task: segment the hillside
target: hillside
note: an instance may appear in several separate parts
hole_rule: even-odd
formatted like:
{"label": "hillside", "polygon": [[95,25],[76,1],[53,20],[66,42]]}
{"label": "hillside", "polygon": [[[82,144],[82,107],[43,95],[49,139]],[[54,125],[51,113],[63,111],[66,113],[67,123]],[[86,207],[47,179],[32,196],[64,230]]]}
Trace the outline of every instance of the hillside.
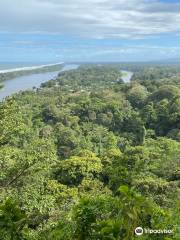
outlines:
{"label": "hillside", "polygon": [[[121,75],[118,64],[101,66],[93,65],[84,65],[75,70],[60,73],[57,79],[45,83],[38,89],[23,92],[7,98],[0,106],[0,235],[3,240],[105,240],[132,240],[137,238],[134,234],[134,229],[139,226],[148,229],[169,229],[175,231],[175,227],[180,221],[179,217],[180,157],[180,70],[179,66],[147,66],[123,65],[134,73],[131,83],[124,83],[121,79]],[[161,239],[168,240],[177,238],[173,234],[144,235],[138,239]]]}

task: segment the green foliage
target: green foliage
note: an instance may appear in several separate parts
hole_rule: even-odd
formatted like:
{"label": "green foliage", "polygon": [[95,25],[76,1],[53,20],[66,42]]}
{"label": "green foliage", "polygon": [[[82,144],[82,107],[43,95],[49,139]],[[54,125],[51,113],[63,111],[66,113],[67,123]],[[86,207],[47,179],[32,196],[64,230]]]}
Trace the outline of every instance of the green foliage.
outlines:
{"label": "green foliage", "polygon": [[79,156],[73,156],[69,159],[68,159],[61,161],[55,174],[58,181],[64,184],[69,185],[79,185],[83,179],[84,178],[92,178],[98,177],[98,175],[102,170],[102,166],[101,161],[95,154],[88,151],[83,151],[79,153]]}
{"label": "green foliage", "polygon": [[25,214],[19,207],[12,199],[7,199],[5,202],[0,205],[0,233],[1,239],[6,240],[20,240],[24,239],[23,236],[23,230],[25,227],[27,220],[27,218]]}
{"label": "green foliage", "polygon": [[[180,70],[178,66],[153,66],[136,64],[115,64],[110,66],[83,65],[79,69],[60,73],[57,79],[47,82],[35,91],[28,91],[20,93],[8,98],[0,104],[0,239],[5,240],[65,240],[135,240],[134,229],[138,226],[155,229],[172,229],[179,224],[180,150],[180,113],[179,82]],[[130,70],[134,72],[132,83],[122,83],[119,68]],[[176,238],[166,235],[143,235],[140,239],[166,240]],[[13,199],[17,199],[17,203]]]}
{"label": "green foliage", "polygon": [[144,104],[144,102],[148,95],[147,89],[143,86],[139,84],[140,85],[136,84],[136,85],[134,84],[130,90],[129,90],[127,94],[127,98],[130,102],[133,107],[137,107],[139,108],[143,106]]}

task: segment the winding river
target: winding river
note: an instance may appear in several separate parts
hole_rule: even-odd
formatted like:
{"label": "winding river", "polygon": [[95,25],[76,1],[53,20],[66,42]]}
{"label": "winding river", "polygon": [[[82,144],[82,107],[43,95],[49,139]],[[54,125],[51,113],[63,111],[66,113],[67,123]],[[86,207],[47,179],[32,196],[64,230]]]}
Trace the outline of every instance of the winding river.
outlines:
{"label": "winding river", "polygon": [[[41,83],[48,81],[48,80],[56,78],[59,72],[71,70],[76,69],[80,66],[76,64],[67,64],[59,71],[51,72],[39,73],[18,77],[13,79],[7,80],[4,82],[2,82],[4,86],[4,88],[2,89],[0,89],[0,100],[1,102],[4,98],[20,91],[31,89],[34,87],[38,87],[42,84]],[[130,82],[131,78],[132,78],[133,72],[122,70],[121,69],[122,75],[123,73],[122,80],[126,83]]]}
{"label": "winding river", "polygon": [[68,64],[64,66],[60,71],[48,72],[28,75],[15,78],[2,82],[3,86],[4,85],[3,89],[0,90],[0,100],[1,102],[4,98],[20,91],[31,89],[34,87],[38,87],[42,84],[41,83],[48,81],[48,80],[56,78],[59,72],[66,71],[74,69],[77,69],[79,65],[75,64]]}

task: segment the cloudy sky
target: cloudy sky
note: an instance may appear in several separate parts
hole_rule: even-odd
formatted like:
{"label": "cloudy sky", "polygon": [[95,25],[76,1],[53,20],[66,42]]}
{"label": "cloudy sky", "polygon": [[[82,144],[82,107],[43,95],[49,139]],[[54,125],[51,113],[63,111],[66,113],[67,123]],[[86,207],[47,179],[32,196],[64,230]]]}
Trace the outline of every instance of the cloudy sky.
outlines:
{"label": "cloudy sky", "polygon": [[81,61],[143,61],[180,58],[180,0],[79,0],[0,0],[0,62],[18,61],[21,62],[53,62],[64,61],[68,62]]}

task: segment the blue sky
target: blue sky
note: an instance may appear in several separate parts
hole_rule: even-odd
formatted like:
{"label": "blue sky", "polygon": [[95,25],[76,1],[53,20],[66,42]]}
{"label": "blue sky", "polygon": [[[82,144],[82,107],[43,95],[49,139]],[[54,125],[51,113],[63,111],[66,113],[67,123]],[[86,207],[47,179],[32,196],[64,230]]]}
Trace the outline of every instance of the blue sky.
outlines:
{"label": "blue sky", "polygon": [[1,18],[0,25],[0,62],[57,62],[61,61],[70,62],[81,61],[94,62],[103,61],[107,62],[114,61],[144,61],[180,58],[180,0],[95,0],[31,0],[27,1],[19,0],[0,0],[0,14]]}

